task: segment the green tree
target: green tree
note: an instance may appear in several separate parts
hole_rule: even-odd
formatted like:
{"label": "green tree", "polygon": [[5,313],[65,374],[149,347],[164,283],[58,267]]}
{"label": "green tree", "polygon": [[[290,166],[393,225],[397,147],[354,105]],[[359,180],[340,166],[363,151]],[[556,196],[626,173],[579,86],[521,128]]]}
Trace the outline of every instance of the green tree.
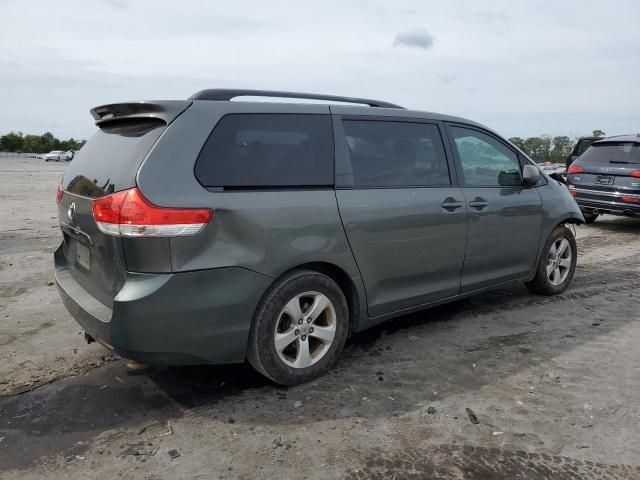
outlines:
{"label": "green tree", "polygon": [[55,137],[50,131],[42,135],[23,135],[22,132],[11,132],[0,137],[0,151],[34,153],[41,153],[48,152],[52,150],[79,150],[86,141],[72,138],[65,140],[61,140]]}
{"label": "green tree", "polygon": [[23,149],[23,139],[22,132],[11,132],[7,134],[0,137],[0,149],[3,151],[21,152]]}
{"label": "green tree", "polygon": [[553,137],[552,144],[551,161],[555,163],[561,163],[565,162],[566,158],[570,155],[573,147],[573,141],[567,136],[557,136]]}
{"label": "green tree", "polygon": [[607,134],[602,130],[598,129],[594,129],[596,130],[593,130],[592,135],[598,137],[603,137]]}
{"label": "green tree", "polygon": [[41,153],[45,151],[45,149],[42,145],[42,137],[39,135],[25,135],[23,139],[23,151],[33,153]]}
{"label": "green tree", "polygon": [[549,161],[551,157],[551,137],[548,135],[543,135],[539,137],[530,137],[524,140],[524,146],[523,150],[536,162],[542,162]]}
{"label": "green tree", "polygon": [[525,142],[523,138],[519,137],[513,137],[508,140],[513,144],[519,148],[524,151]]}
{"label": "green tree", "polygon": [[42,136],[42,141],[41,139],[43,151],[50,151],[59,149],[59,140],[50,132],[45,132]]}

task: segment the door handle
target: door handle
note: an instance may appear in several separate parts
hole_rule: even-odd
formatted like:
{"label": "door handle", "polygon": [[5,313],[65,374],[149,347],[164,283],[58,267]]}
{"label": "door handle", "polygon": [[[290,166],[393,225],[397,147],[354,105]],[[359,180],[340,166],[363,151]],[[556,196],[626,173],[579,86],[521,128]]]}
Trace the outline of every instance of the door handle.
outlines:
{"label": "door handle", "polygon": [[452,212],[462,207],[463,203],[455,200],[451,198],[447,198],[441,203],[441,207],[446,210]]}
{"label": "door handle", "polygon": [[478,210],[481,210],[489,206],[488,202],[480,198],[477,198],[473,201],[469,202],[469,206]]}

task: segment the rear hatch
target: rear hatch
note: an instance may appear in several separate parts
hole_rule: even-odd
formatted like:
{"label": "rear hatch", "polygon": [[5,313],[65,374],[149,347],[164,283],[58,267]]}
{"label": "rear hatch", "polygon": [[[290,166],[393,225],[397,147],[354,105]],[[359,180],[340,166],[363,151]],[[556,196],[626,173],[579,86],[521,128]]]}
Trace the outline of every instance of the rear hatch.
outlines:
{"label": "rear hatch", "polygon": [[142,162],[168,125],[192,103],[180,100],[167,102],[114,104],[95,108],[91,111],[99,130],[82,148],[68,166],[58,191],[58,218],[63,234],[62,248],[65,266],[71,275],[86,291],[105,305],[112,308],[113,299],[124,283],[127,270],[126,257],[123,244],[127,239],[105,233],[98,228],[93,213],[93,200],[136,186],[136,174]]}
{"label": "rear hatch", "polygon": [[570,183],[581,189],[587,189],[595,191],[631,193],[640,193],[640,142],[622,141],[602,141],[593,144],[570,168],[568,172],[568,179]]}

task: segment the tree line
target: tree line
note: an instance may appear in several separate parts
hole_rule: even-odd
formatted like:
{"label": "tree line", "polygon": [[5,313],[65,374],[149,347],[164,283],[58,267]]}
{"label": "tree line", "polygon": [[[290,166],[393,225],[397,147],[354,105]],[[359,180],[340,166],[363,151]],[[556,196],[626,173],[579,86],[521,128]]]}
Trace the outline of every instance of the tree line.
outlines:
{"label": "tree line", "polygon": [[0,137],[0,151],[6,152],[27,153],[46,153],[55,150],[61,150],[65,151],[74,150],[79,150],[87,140],[77,140],[73,138],[62,140],[55,137],[51,132],[47,132],[42,135],[35,135],[29,134],[25,135],[21,132],[11,132]]}
{"label": "tree line", "polygon": [[[552,137],[548,135],[542,135],[538,137],[530,137],[526,138],[516,137],[508,138],[511,142],[523,151],[536,162],[540,163],[549,161],[553,163],[565,163],[573,148],[578,139],[572,139],[567,136],[558,136]],[[597,129],[592,132],[592,136],[605,136],[605,132]]]}

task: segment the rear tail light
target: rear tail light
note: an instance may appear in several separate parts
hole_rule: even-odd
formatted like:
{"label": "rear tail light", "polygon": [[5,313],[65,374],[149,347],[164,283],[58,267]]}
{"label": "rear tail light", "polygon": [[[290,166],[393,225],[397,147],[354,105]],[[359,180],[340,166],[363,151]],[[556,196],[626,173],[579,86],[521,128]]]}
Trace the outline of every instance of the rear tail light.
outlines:
{"label": "rear tail light", "polygon": [[636,203],[640,204],[640,198],[624,196],[623,195],[622,200],[625,202],[632,203]]}
{"label": "rear tail light", "polygon": [[64,194],[64,190],[61,184],[58,184],[56,194],[56,204],[58,204],[59,205]]}
{"label": "rear tail light", "polygon": [[568,185],[568,188],[570,192],[573,196],[577,196],[578,194],[577,190],[576,192],[576,187],[572,185]]}
{"label": "rear tail light", "polygon": [[568,169],[567,173],[571,174],[574,173],[580,173],[584,172],[584,169],[582,167],[575,165],[570,165]]}
{"label": "rear tail light", "polygon": [[210,222],[214,215],[214,211],[207,208],[171,208],[159,207],[152,204],[143,196],[139,189],[136,187],[131,189],[118,192],[111,195],[93,200],[93,215],[98,227],[102,232],[110,235],[130,237],[164,237],[193,235],[199,232]]}
{"label": "rear tail light", "polygon": [[640,178],[640,170],[635,170],[630,173],[630,176]]}

